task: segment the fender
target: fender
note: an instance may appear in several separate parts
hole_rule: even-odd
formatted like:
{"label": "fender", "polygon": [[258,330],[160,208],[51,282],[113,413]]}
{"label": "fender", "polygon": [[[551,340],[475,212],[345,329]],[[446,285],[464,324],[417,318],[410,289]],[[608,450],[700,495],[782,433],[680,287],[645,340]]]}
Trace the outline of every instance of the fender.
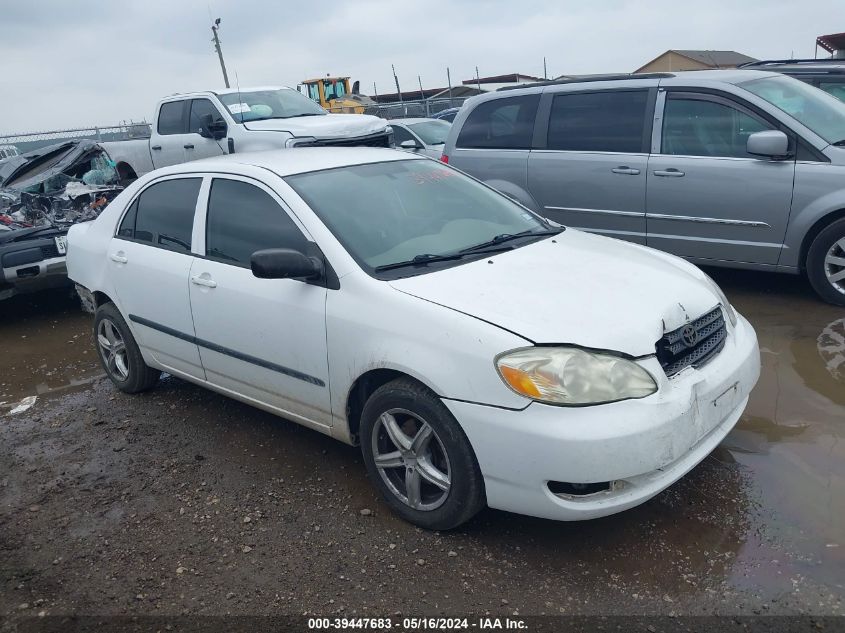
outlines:
{"label": "fender", "polygon": [[842,216],[842,212],[845,208],[845,188],[835,190],[816,198],[801,196],[797,181],[796,190],[793,199],[793,207],[778,265],[780,267],[798,270],[802,268],[804,264],[803,259],[812,239],[818,231],[813,228],[820,228]]}

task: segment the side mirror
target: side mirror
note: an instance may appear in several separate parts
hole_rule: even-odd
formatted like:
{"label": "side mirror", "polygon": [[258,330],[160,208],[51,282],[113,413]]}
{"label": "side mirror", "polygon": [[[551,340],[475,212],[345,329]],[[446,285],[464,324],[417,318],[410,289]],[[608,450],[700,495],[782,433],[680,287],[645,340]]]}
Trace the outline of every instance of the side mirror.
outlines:
{"label": "side mirror", "polygon": [[415,141],[411,139],[400,142],[399,147],[403,149],[409,149],[413,150],[417,149],[421,149],[421,146]]}
{"label": "side mirror", "polygon": [[251,269],[255,277],[269,279],[295,279],[312,280],[320,278],[323,274],[323,264],[318,258],[305,256],[302,252],[291,249],[267,249],[254,252],[251,257]]}
{"label": "side mirror", "polygon": [[776,130],[770,130],[753,133],[747,138],[747,151],[749,154],[771,158],[783,158],[789,155],[789,140],[787,136],[784,132]]}
{"label": "side mirror", "polygon": [[199,133],[203,138],[212,138],[216,140],[219,140],[225,137],[227,133],[227,124],[221,119],[214,119],[211,114],[205,114],[200,118],[201,126]]}

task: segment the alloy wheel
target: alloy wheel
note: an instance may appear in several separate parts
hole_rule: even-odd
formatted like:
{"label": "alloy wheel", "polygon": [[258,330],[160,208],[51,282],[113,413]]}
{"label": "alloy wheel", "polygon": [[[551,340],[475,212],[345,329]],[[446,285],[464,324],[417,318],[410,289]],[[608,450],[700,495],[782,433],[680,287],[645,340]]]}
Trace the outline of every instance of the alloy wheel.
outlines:
{"label": "alloy wheel", "polygon": [[129,376],[129,366],[126,345],[119,330],[110,319],[105,318],[100,321],[97,332],[97,341],[100,352],[107,370],[111,377],[119,381],[125,381]]}
{"label": "alloy wheel", "polygon": [[826,254],[824,262],[824,272],[830,284],[841,293],[845,294],[845,237],[833,243],[833,244]]}
{"label": "alloy wheel", "polygon": [[441,506],[447,499],[451,486],[451,468],[448,456],[440,439],[432,427],[419,416],[405,409],[391,409],[382,414],[374,425],[371,438],[373,459],[380,476],[395,497],[413,509],[424,511],[431,511]]}

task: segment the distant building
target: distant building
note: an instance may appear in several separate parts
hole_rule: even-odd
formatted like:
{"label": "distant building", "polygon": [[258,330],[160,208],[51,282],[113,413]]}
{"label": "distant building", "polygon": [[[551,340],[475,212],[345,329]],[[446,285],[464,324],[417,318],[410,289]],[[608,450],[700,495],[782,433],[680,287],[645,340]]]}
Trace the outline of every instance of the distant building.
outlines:
{"label": "distant building", "polygon": [[820,47],[827,52],[830,53],[832,58],[841,59],[845,59],[845,33],[838,33],[840,34],[823,35],[818,37],[816,41],[816,56],[818,56],[818,48]]}
{"label": "distant building", "polygon": [[731,68],[735,68],[745,63],[759,61],[754,58],[734,51],[704,50],[677,50],[673,49],[665,52],[634,71],[634,73],[663,72]]}
{"label": "distant building", "polygon": [[545,80],[543,78],[517,73],[468,79],[461,82],[465,86],[470,86],[480,88],[485,91],[494,91],[502,87],[532,83]]}

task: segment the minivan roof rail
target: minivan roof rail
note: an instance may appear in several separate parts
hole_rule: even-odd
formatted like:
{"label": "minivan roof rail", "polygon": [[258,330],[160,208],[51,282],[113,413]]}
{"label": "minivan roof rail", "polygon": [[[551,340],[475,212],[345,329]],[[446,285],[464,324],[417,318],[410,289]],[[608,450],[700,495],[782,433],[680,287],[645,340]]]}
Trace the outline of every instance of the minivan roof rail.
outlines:
{"label": "minivan roof rail", "polygon": [[542,86],[561,85],[577,83],[605,81],[633,80],[638,79],[658,79],[675,77],[674,73],[657,72],[653,73],[629,74],[602,74],[586,75],[562,79],[542,81],[511,86],[503,86],[496,91],[503,91]]}
{"label": "minivan roof rail", "polygon": [[845,59],[826,58],[818,59],[811,58],[809,59],[793,59],[771,60],[762,60],[744,63],[736,68],[743,68],[758,67],[772,65],[801,64],[821,64],[832,63],[845,64]]}

